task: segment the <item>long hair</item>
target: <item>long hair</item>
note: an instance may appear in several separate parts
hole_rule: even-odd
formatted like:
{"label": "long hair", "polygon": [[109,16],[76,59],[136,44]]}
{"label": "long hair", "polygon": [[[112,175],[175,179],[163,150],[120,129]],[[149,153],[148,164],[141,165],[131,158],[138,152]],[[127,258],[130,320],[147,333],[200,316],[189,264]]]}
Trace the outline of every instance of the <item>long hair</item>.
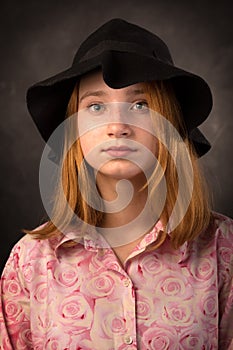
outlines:
{"label": "long hair", "polygon": [[[198,162],[194,146],[189,140],[187,132],[180,107],[171,84],[167,81],[157,81],[153,82],[143,83],[149,108],[159,113],[169,122],[174,126],[181,136],[187,148],[193,172],[193,176],[190,180],[189,168],[184,163],[177,147],[177,140],[169,138],[169,147],[178,159],[184,179],[187,181],[186,186],[192,190],[188,206],[178,225],[173,229],[169,233],[173,247],[177,248],[182,245],[185,241],[191,241],[207,228],[210,222],[211,216],[209,194],[206,183]],[[94,209],[88,205],[90,196],[95,196],[95,185],[91,168],[84,160],[79,138],[70,148],[64,157],[63,165],[61,170],[60,185],[57,189],[55,197],[52,217],[47,223],[37,230],[29,231],[25,230],[25,232],[34,235],[35,238],[44,239],[60,234],[58,227],[64,227],[72,222],[72,216],[67,209],[67,205],[72,209],[73,213],[79,217],[82,221],[92,226],[100,226],[104,216],[104,211]],[[169,219],[175,206],[178,213],[182,213],[183,203],[177,203],[177,197],[179,190],[179,178],[176,166],[176,162],[172,156],[164,143],[158,140],[158,152],[157,156],[158,162],[162,168],[166,179],[167,191],[165,204],[159,219],[160,219],[163,225],[164,229],[154,247],[161,245],[166,238],[167,234],[166,228],[169,223]],[[68,104],[66,117],[68,118],[78,111],[78,96],[79,86],[77,82]],[[156,202],[153,197],[158,183],[158,167],[155,167],[150,179],[152,185],[149,195],[151,206],[156,208]],[[82,193],[80,192],[78,176],[82,178]],[[152,123],[157,124],[152,115]],[[102,207],[100,202],[98,207]],[[54,224],[59,222],[59,226]],[[82,194],[85,193],[84,198]]]}

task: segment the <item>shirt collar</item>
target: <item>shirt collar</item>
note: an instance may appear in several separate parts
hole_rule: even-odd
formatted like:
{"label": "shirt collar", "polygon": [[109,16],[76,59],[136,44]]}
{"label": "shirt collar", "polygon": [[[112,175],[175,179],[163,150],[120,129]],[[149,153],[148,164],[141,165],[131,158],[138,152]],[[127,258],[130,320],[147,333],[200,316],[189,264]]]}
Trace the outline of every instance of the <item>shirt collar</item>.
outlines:
{"label": "shirt collar", "polygon": [[110,248],[110,247],[101,235],[93,228],[90,232],[90,229],[89,232],[85,231],[83,232],[79,229],[66,230],[66,232],[59,235],[55,237],[53,237],[49,239],[50,243],[50,245],[55,252],[56,256],[58,256],[58,251],[62,248],[69,248],[76,245],[82,245],[86,250],[91,251],[97,251],[101,248],[106,247]]}
{"label": "shirt collar", "polygon": [[[82,245],[86,250],[96,252],[100,249],[106,248],[111,249],[111,248],[103,237],[94,229],[90,232],[84,232],[81,237],[80,232],[81,234],[80,230],[71,230],[67,232],[58,236],[50,238],[50,244],[55,252],[55,253],[58,258],[58,252],[62,246],[63,247],[68,249],[76,244]],[[134,256],[145,250],[148,246],[152,244],[158,239],[159,233],[163,230],[163,226],[160,219],[155,225],[151,231],[145,235],[133,251],[130,256]],[[177,263],[180,263],[186,259],[188,255],[189,247],[189,243],[185,242],[178,250],[179,259]],[[170,235],[168,232],[166,240],[170,240]],[[81,238],[78,239],[79,235]]]}

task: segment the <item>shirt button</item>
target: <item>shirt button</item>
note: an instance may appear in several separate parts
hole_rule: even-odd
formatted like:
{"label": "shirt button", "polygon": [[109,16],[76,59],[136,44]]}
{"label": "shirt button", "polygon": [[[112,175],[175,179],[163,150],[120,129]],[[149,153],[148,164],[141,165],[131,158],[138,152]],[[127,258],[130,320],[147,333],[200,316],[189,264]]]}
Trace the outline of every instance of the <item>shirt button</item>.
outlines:
{"label": "shirt button", "polygon": [[124,340],[125,344],[127,344],[128,345],[133,343],[133,340],[131,336],[127,335],[128,336],[125,336]]}
{"label": "shirt button", "polygon": [[124,283],[124,286],[128,287],[130,284],[130,280],[129,279],[125,279],[123,283]]}
{"label": "shirt button", "polygon": [[102,247],[100,250],[99,248],[99,256],[102,257],[105,255],[105,251]]}

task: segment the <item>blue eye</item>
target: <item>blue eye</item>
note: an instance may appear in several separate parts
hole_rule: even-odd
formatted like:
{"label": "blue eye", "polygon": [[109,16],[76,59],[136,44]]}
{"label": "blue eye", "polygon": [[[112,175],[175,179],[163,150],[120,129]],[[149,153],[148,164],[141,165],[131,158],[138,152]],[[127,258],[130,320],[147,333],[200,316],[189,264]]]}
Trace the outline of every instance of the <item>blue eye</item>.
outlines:
{"label": "blue eye", "polygon": [[102,104],[98,103],[94,103],[87,107],[87,108],[89,111],[95,114],[99,114],[105,110],[105,106]]}
{"label": "blue eye", "polygon": [[131,108],[133,111],[146,112],[148,111],[148,103],[144,101],[140,101],[142,102],[136,102]]}

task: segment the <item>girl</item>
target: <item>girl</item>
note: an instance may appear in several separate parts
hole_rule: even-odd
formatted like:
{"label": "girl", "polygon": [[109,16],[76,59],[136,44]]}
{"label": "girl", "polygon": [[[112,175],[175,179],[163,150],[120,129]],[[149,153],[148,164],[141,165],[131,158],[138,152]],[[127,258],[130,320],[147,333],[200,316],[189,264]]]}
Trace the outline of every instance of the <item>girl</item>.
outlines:
{"label": "girl", "polygon": [[[29,231],[14,247],[4,270],[1,281],[1,349],[142,349],[233,349],[232,220],[211,211],[206,186],[200,171],[197,159],[209,150],[210,145],[197,127],[207,118],[212,107],[211,90],[202,78],[174,66],[170,53],[162,40],[142,28],[119,19],[108,22],[88,37],[79,49],[69,69],[31,87],[27,94],[28,108],[39,130],[51,149],[49,156],[58,165],[59,175],[53,207],[49,212],[50,220],[34,231]],[[47,173],[46,161],[43,156],[41,172]],[[46,188],[41,181],[42,195]]]}

